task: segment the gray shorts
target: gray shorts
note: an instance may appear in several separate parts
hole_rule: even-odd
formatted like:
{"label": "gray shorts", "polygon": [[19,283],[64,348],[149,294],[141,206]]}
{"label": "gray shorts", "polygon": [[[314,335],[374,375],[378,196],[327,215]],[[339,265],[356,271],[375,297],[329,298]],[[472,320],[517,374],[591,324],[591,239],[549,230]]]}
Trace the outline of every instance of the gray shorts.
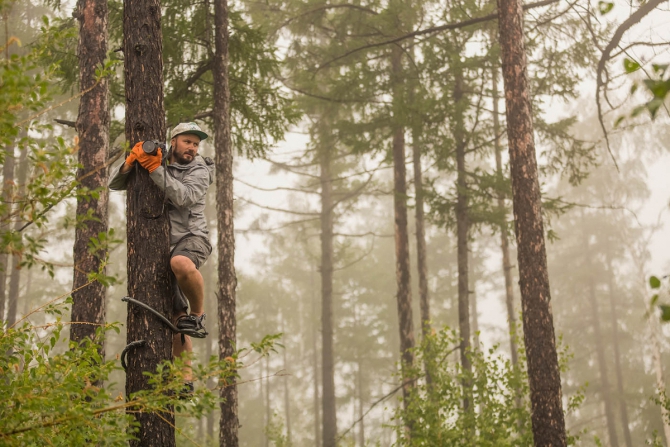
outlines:
{"label": "gray shorts", "polygon": [[[188,235],[181,239],[172,250],[170,257],[178,256],[184,256],[190,259],[198,270],[206,261],[212,252],[212,247],[209,241],[205,237],[193,235]],[[188,312],[189,303],[177,284],[176,277],[171,273],[173,289],[173,305],[175,313],[184,312]]]}

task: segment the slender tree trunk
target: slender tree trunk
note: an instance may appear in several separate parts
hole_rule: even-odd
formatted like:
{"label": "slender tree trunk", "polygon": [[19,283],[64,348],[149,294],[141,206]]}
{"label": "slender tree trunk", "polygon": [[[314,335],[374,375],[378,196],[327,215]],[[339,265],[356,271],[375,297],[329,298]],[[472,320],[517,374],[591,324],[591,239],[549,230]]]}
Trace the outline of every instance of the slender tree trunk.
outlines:
{"label": "slender tree trunk", "polygon": [[[284,388],[284,400],[285,420],[286,426],[287,440],[288,444],[291,444],[292,435],[291,430],[291,419],[290,415],[291,411],[290,404],[290,392],[288,378],[288,374],[283,376]],[[285,346],[282,350],[283,358],[283,367],[284,371],[288,371],[289,368],[287,358],[287,350]],[[286,333],[285,326],[284,315],[280,315],[281,321],[281,331],[284,335]]]}
{"label": "slender tree trunk", "polygon": [[589,282],[589,303],[591,310],[591,317],[594,333],[594,338],[600,378],[600,390],[605,412],[606,421],[608,430],[609,443],[611,447],[618,447],[618,440],[616,432],[609,380],[607,374],[607,366],[605,360],[605,347],[602,336],[596,292],[592,277]]}
{"label": "slender tree trunk", "polygon": [[[215,1],[215,53],[213,70],[214,80],[214,122],[216,162],[216,192],[218,232],[218,290],[219,354],[221,360],[234,355],[236,340],[236,288],[237,282],[234,261],[235,250],[233,200],[233,155],[230,131],[230,96],[228,70],[229,56],[229,25],[227,0]],[[238,433],[239,424],[237,407],[238,403],[237,388],[233,378],[231,382],[220,388],[220,395],[222,399],[219,440],[221,447],[235,447],[239,446]]]}
{"label": "slender tree trunk", "polygon": [[[107,233],[108,225],[108,198],[106,161],[108,157],[109,141],[108,80],[104,77],[97,85],[81,97],[76,127],[79,138],[79,149],[78,154],[80,166],[77,173],[77,177],[83,177],[78,187],[82,191],[99,191],[98,197],[77,197],[77,217],[82,217],[90,214],[91,218],[78,223],[75,230],[73,290],[72,321],[92,324],[72,324],[70,334],[71,340],[78,343],[86,337],[94,338],[97,327],[105,323],[106,302],[106,289],[101,282],[94,282],[82,288],[88,281],[88,273],[104,273],[104,263],[107,255],[104,249],[93,253],[89,252],[88,246],[91,239]],[[107,56],[107,27],[108,21],[107,0],[79,0],[76,12],[80,27],[78,52],[80,77],[80,90],[84,91],[96,85],[96,71],[104,62]],[[104,358],[104,348],[101,344],[100,350]]]}
{"label": "slender tree trunk", "polygon": [[[12,145],[6,152],[2,172],[3,177],[2,184],[2,202],[8,205],[5,215],[0,215],[0,234],[10,231],[10,224],[11,206],[14,177],[14,169],[15,163],[14,152],[15,148]],[[0,254],[0,321],[5,320],[6,300],[7,291],[6,287],[7,283],[7,274],[9,270],[9,256],[5,251]]]}
{"label": "slender tree trunk", "polygon": [[480,350],[480,330],[478,316],[478,303],[475,285],[475,281],[474,277],[475,267],[471,250],[469,251],[468,262],[469,270],[474,273],[472,275],[468,275],[469,279],[469,290],[471,291],[470,295],[470,311],[472,331],[472,337],[474,345],[474,350]]}
{"label": "slender tree trunk", "polygon": [[[472,366],[468,354],[471,348],[470,308],[468,259],[469,255],[469,224],[465,152],[466,148],[463,117],[463,72],[458,66],[455,73],[455,82],[453,96],[456,109],[452,118],[456,152],[457,175],[456,188],[457,193],[456,214],[457,257],[458,273],[458,302],[459,334],[461,339],[460,350],[460,357],[463,370],[468,373],[472,371]],[[469,393],[465,391],[463,405],[465,410],[469,409],[470,403]],[[471,386],[467,380],[462,386],[468,388]]]}
{"label": "slender tree trunk", "polygon": [[[124,0],[123,26],[124,30],[124,61],[126,104],[126,141],[132,143],[153,139],[163,140],[166,134],[163,100],[161,10],[159,0]],[[172,301],[165,298],[173,295],[169,276],[169,219],[163,204],[164,195],[149,177],[148,171],[137,165],[129,179],[127,197],[128,264],[127,271],[129,295],[145,303],[164,315],[172,316]],[[163,323],[143,309],[129,304],[127,323],[127,342],[145,340],[147,346],[134,348],[129,352],[126,380],[126,392],[128,396],[137,391],[150,388],[143,371],[155,371],[157,364],[172,357],[172,333]],[[131,446],[175,446],[174,416],[164,411],[161,415],[145,413],[133,414],[140,424],[139,440],[131,442]]]}
{"label": "slender tree trunk", "polygon": [[513,196],[513,204],[518,251],[519,279],[522,300],[524,335],[527,357],[531,404],[531,416],[535,447],[562,447],[566,445],[566,433],[562,403],[561,380],[555,341],[541,207],[541,198],[534,144],[531,105],[528,89],[522,6],[520,0],[497,0],[503,75],[505,87],[506,109]]}
{"label": "slender tree trunk", "polygon": [[335,447],[337,434],[336,404],[334,379],[333,304],[333,206],[331,164],[331,152],[332,148],[327,145],[322,147],[319,153],[321,193],[321,264],[322,322],[322,403],[323,425],[323,447]]}
{"label": "slender tree trunk", "polygon": [[358,437],[358,443],[361,447],[365,447],[365,423],[364,419],[363,384],[363,380],[362,361],[359,357],[357,360],[357,382],[358,404],[358,412],[357,419],[361,421],[357,424],[359,424]]}
{"label": "slender tree trunk", "polygon": [[313,402],[314,424],[315,447],[322,447],[321,438],[319,394],[319,388],[318,351],[317,344],[318,333],[316,321],[317,321],[316,297],[314,291],[315,291],[314,278],[314,272],[311,272],[310,278],[312,294],[312,319],[313,323],[312,328],[312,342],[313,364]]}
{"label": "slender tree trunk", "polygon": [[[19,256],[12,256],[11,270],[9,284],[9,288],[7,297],[8,305],[8,314],[7,319],[9,328],[16,323],[18,315],[19,292],[21,275],[20,260]],[[17,177],[18,195],[19,198],[24,196],[26,187],[25,185],[28,171],[28,161],[27,157],[28,151],[25,147],[21,152],[18,162],[18,173]],[[14,231],[19,232],[24,223],[17,219],[14,227]],[[25,130],[22,135],[25,136]]]}
{"label": "slender tree trunk", "polygon": [[[505,203],[505,196],[502,191],[498,191],[497,196],[497,203],[499,212],[502,219],[499,227],[501,244],[502,262],[505,286],[505,300],[509,327],[510,345],[510,349],[512,364],[516,369],[518,363],[518,349],[516,339],[516,313],[514,307],[514,296],[513,291],[512,268],[509,250],[509,242],[506,223],[507,217],[507,209]],[[502,151],[500,142],[500,138],[502,131],[499,121],[498,66],[494,63],[492,67],[492,83],[493,117],[494,143],[496,167],[496,173],[498,180],[501,185],[505,177],[502,164]]]}
{"label": "slender tree trunk", "polygon": [[[270,383],[269,376],[270,374],[269,357],[265,357],[265,378],[264,380],[266,388],[265,397],[265,420],[266,422],[265,427],[267,428],[270,424],[272,420],[271,402],[270,395]],[[270,443],[269,437],[266,434],[265,441],[265,446],[269,447]]]}
{"label": "slender tree trunk", "polygon": [[424,202],[424,195],[422,178],[421,157],[420,132],[417,128],[412,128],[412,144],[414,176],[415,196],[415,211],[416,233],[417,255],[417,267],[419,283],[419,291],[422,331],[423,336],[429,335],[431,330],[430,319],[430,308],[428,282],[427,255],[425,231]]}
{"label": "slender tree trunk", "polygon": [[617,385],[617,393],[618,397],[621,421],[626,447],[633,447],[629,421],[625,398],[625,394],[623,384],[623,377],[621,365],[621,358],[618,333],[618,314],[615,301],[614,282],[613,266],[610,257],[607,258],[608,268],[608,286],[609,298],[612,326],[612,344],[614,352],[615,370]]}
{"label": "slender tree trunk", "polygon": [[394,89],[394,112],[392,133],[393,137],[394,192],[395,241],[396,263],[397,300],[397,307],[399,323],[401,363],[403,374],[403,393],[405,409],[409,404],[409,397],[414,382],[407,372],[414,362],[414,355],[412,350],[415,344],[414,340],[412,308],[411,281],[409,255],[409,241],[407,223],[407,197],[404,128],[400,122],[401,110],[403,106],[401,99],[402,74],[401,49],[397,47],[393,47],[391,56],[392,74]]}

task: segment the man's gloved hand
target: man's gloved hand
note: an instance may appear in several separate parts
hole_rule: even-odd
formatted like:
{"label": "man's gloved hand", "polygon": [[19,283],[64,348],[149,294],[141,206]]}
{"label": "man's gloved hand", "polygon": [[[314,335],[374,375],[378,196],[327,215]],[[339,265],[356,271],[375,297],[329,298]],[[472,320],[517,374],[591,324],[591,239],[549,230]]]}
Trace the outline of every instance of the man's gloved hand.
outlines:
{"label": "man's gloved hand", "polygon": [[142,148],[143,142],[138,142],[133,148],[130,154],[126,160],[126,164],[131,157],[139,162],[141,166],[151,173],[159,167],[162,161],[162,152],[160,148],[157,149],[155,154],[147,154]]}

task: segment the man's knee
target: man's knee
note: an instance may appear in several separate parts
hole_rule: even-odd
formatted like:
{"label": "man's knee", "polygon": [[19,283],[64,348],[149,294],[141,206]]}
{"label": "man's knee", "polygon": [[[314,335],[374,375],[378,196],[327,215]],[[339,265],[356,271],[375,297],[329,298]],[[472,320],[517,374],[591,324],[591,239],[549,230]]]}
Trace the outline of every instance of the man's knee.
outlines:
{"label": "man's knee", "polygon": [[170,262],[171,268],[173,272],[177,278],[187,276],[191,274],[197,270],[192,260],[185,256],[178,255],[171,258]]}

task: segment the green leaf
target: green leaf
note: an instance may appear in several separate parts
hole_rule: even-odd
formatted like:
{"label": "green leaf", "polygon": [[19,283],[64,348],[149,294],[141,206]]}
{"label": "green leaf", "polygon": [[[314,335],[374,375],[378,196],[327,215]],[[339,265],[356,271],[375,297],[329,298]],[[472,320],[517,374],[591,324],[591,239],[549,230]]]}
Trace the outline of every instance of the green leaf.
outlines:
{"label": "green leaf", "polygon": [[639,86],[637,83],[635,83],[631,86],[630,93],[631,95],[635,93],[637,90]]}
{"label": "green leaf", "polygon": [[656,294],[652,296],[650,304],[651,307],[655,306],[657,303],[660,295]]}
{"label": "green leaf", "polygon": [[663,76],[669,65],[667,64],[652,64],[652,67],[655,73],[660,76]]}
{"label": "green leaf", "polygon": [[614,8],[614,4],[613,2],[599,1],[599,6],[598,4],[599,10],[601,15],[604,15],[608,13]]}
{"label": "green leaf", "polygon": [[627,58],[625,58],[623,62],[625,71],[628,73],[632,73],[640,69],[641,67],[639,63],[631,59]]}
{"label": "green leaf", "polygon": [[654,276],[651,276],[649,279],[649,283],[651,288],[654,289],[659,289],[661,285],[661,281],[658,277]]}
{"label": "green leaf", "polygon": [[659,305],[659,309],[660,308],[662,313],[661,316],[661,320],[665,322],[670,321],[670,306],[666,305]]}
{"label": "green leaf", "polygon": [[614,123],[613,127],[616,128],[624,121],[626,117],[624,116],[620,116]]}

